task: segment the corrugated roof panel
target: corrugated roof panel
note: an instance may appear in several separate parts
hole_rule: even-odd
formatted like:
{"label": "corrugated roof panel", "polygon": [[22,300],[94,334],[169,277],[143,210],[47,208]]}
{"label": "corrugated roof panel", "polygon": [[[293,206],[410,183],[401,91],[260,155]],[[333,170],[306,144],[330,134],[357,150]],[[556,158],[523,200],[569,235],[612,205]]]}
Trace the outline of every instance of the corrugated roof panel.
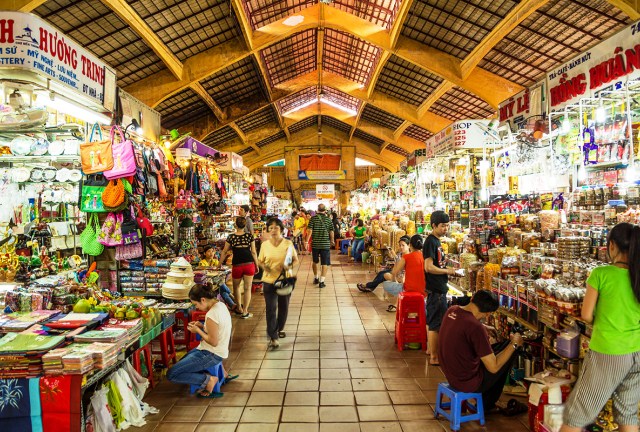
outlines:
{"label": "corrugated roof panel", "polygon": [[282,131],[279,132],[256,143],[257,147],[262,148],[266,146],[279,140],[286,139],[286,134]]}
{"label": "corrugated roof panel", "polygon": [[326,86],[322,87],[323,94],[322,98],[330,101],[355,112],[357,112],[361,104],[360,100],[354,97],[334,88]]}
{"label": "corrugated roof panel", "polygon": [[389,144],[385,149],[405,157],[409,155],[409,152],[408,152],[402,148],[392,144]]}
{"label": "corrugated roof panel", "polygon": [[329,6],[337,8],[350,13],[373,23],[386,29],[388,29],[393,25],[401,2],[400,0],[332,0]]}
{"label": "corrugated roof panel", "polygon": [[188,88],[166,99],[155,108],[161,115],[161,125],[167,129],[172,129],[177,128],[184,124],[188,123],[211,114],[211,111],[204,101],[191,89]]}
{"label": "corrugated roof panel", "polygon": [[370,104],[368,104],[364,107],[361,119],[365,120],[395,131],[404,121],[404,120],[387,112],[376,107]]}
{"label": "corrugated roof panel", "polygon": [[210,147],[215,149],[216,147],[234,139],[238,137],[238,136],[234,129],[229,126],[226,126],[206,136],[202,142],[206,145]]}
{"label": "corrugated roof panel", "polygon": [[351,126],[333,117],[322,115],[322,125],[330,127],[350,135],[351,130]]}
{"label": "corrugated roof panel", "polygon": [[481,119],[491,117],[495,115],[496,111],[484,101],[467,91],[458,87],[454,87],[442,96],[439,100],[434,103],[429,110],[441,116],[454,121],[466,119]]}
{"label": "corrugated roof panel", "polygon": [[380,139],[369,134],[357,128],[354,132],[353,137],[355,137],[363,140],[375,145],[380,146],[384,144],[384,140]]}
{"label": "corrugated roof panel", "polygon": [[254,30],[294,14],[316,3],[316,0],[244,0],[245,9],[251,25]]}
{"label": "corrugated roof panel", "polygon": [[264,62],[270,83],[272,87],[292,79],[296,77],[313,71],[317,69],[317,30],[311,29],[297,33],[288,38],[268,47],[261,51],[261,55]]}
{"label": "corrugated roof panel", "polygon": [[379,75],[376,85],[376,90],[396,98],[413,105],[418,106],[427,99],[432,92],[442,83],[443,79],[425,70],[392,54]]}
{"label": "corrugated roof panel", "polygon": [[403,133],[403,134],[415,139],[419,141],[425,142],[434,134],[429,131],[419,126],[415,125],[410,125]]}
{"label": "corrugated roof panel", "polygon": [[254,102],[267,102],[266,90],[258,67],[253,56],[248,56],[210,77],[200,82],[219,106],[223,109],[238,103],[249,101]]}
{"label": "corrugated roof panel", "polygon": [[279,101],[278,104],[280,108],[280,112],[284,114],[288,113],[314,100],[318,101],[317,100],[317,87],[310,87],[300,91],[286,97]]}
{"label": "corrugated roof panel", "polygon": [[364,85],[368,83],[372,71],[375,67],[380,55],[381,49],[376,46],[358,38],[348,33],[331,29],[326,29],[324,38],[323,63],[323,69]]}
{"label": "corrugated roof panel", "polygon": [[241,150],[237,152],[238,155],[243,156],[244,156],[250,153],[255,150],[251,147],[247,147],[247,148]]}
{"label": "corrugated roof panel", "polygon": [[258,111],[242,118],[236,121],[237,126],[245,133],[256,129],[266,125],[273,124],[277,124],[277,116],[274,110],[272,105],[270,105]]}
{"label": "corrugated roof panel", "polygon": [[300,132],[307,128],[317,126],[317,115],[313,115],[302,120],[289,126],[289,133],[294,134]]}

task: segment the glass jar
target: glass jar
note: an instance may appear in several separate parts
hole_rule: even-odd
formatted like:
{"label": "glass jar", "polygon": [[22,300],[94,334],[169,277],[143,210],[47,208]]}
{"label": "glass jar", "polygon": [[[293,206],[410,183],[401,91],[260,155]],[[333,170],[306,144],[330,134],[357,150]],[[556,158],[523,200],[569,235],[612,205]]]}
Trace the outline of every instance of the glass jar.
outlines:
{"label": "glass jar", "polygon": [[603,194],[604,198],[603,199],[603,203],[607,203],[608,201],[612,199],[612,189],[610,186],[606,186],[604,187],[603,188]]}
{"label": "glass jar", "polygon": [[609,201],[604,210],[605,212],[605,224],[609,226],[613,226],[617,223],[617,219],[616,214],[617,216],[616,206],[614,201]]}
{"label": "glass jar", "polygon": [[640,204],[640,186],[635,184],[632,184],[627,190],[627,203],[630,205],[636,205]]}
{"label": "glass jar", "polygon": [[585,191],[585,205],[587,206],[591,206],[595,205],[595,190],[590,188]]}
{"label": "glass jar", "polygon": [[604,205],[604,195],[603,190],[601,187],[597,187],[594,189],[595,199],[595,204],[596,206],[600,206]]}
{"label": "glass jar", "polygon": [[582,207],[586,206],[585,199],[586,197],[585,192],[584,190],[580,190],[578,193],[578,207],[582,208]]}

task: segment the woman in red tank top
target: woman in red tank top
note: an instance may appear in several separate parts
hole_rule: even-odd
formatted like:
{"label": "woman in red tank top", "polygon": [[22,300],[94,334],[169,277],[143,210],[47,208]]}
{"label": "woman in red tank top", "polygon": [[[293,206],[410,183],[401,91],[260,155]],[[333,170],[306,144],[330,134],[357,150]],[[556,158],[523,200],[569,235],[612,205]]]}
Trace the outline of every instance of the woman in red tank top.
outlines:
{"label": "woman in red tank top", "polygon": [[[383,283],[383,288],[389,293],[397,298],[398,294],[403,291],[418,292],[425,295],[425,288],[424,259],[422,253],[423,240],[421,235],[414,235],[410,240],[410,248],[411,252],[402,256],[402,257],[394,267],[391,273],[391,280]],[[397,305],[390,305],[387,309],[388,312],[395,312],[397,308]],[[401,282],[400,274],[405,271],[404,282]]]}

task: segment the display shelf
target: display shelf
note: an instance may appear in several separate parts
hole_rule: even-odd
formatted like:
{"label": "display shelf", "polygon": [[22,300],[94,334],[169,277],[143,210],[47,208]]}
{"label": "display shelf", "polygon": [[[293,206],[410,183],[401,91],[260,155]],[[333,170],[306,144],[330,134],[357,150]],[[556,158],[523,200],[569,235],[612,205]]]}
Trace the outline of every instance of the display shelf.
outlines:
{"label": "display shelf", "polygon": [[573,359],[565,357],[559,354],[555,349],[548,345],[547,344],[543,344],[544,349],[553,354],[562,360],[566,362],[572,362],[580,360],[577,358]]}
{"label": "display shelf", "polygon": [[123,295],[125,296],[134,297],[162,297],[162,293],[160,292],[149,292],[127,291],[123,291]]}
{"label": "display shelf", "polygon": [[526,328],[534,332],[538,332],[540,331],[537,326],[535,326],[512,313],[508,311],[503,308],[498,308],[497,312],[516,322],[517,322]]}
{"label": "display shelf", "polygon": [[9,155],[0,156],[0,162],[10,162],[8,163],[22,162],[80,162],[80,156],[64,156],[66,155],[54,156],[47,155],[39,156],[25,156]]}

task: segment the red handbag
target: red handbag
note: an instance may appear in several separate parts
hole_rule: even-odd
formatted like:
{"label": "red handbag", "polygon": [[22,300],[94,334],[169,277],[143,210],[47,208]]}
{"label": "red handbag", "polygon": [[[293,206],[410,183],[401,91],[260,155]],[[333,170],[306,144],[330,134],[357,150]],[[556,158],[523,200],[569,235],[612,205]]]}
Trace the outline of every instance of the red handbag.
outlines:
{"label": "red handbag", "polygon": [[145,236],[152,236],[154,232],[154,229],[149,219],[145,216],[140,207],[136,205],[138,211],[138,215],[136,219],[139,228],[144,232]]}

